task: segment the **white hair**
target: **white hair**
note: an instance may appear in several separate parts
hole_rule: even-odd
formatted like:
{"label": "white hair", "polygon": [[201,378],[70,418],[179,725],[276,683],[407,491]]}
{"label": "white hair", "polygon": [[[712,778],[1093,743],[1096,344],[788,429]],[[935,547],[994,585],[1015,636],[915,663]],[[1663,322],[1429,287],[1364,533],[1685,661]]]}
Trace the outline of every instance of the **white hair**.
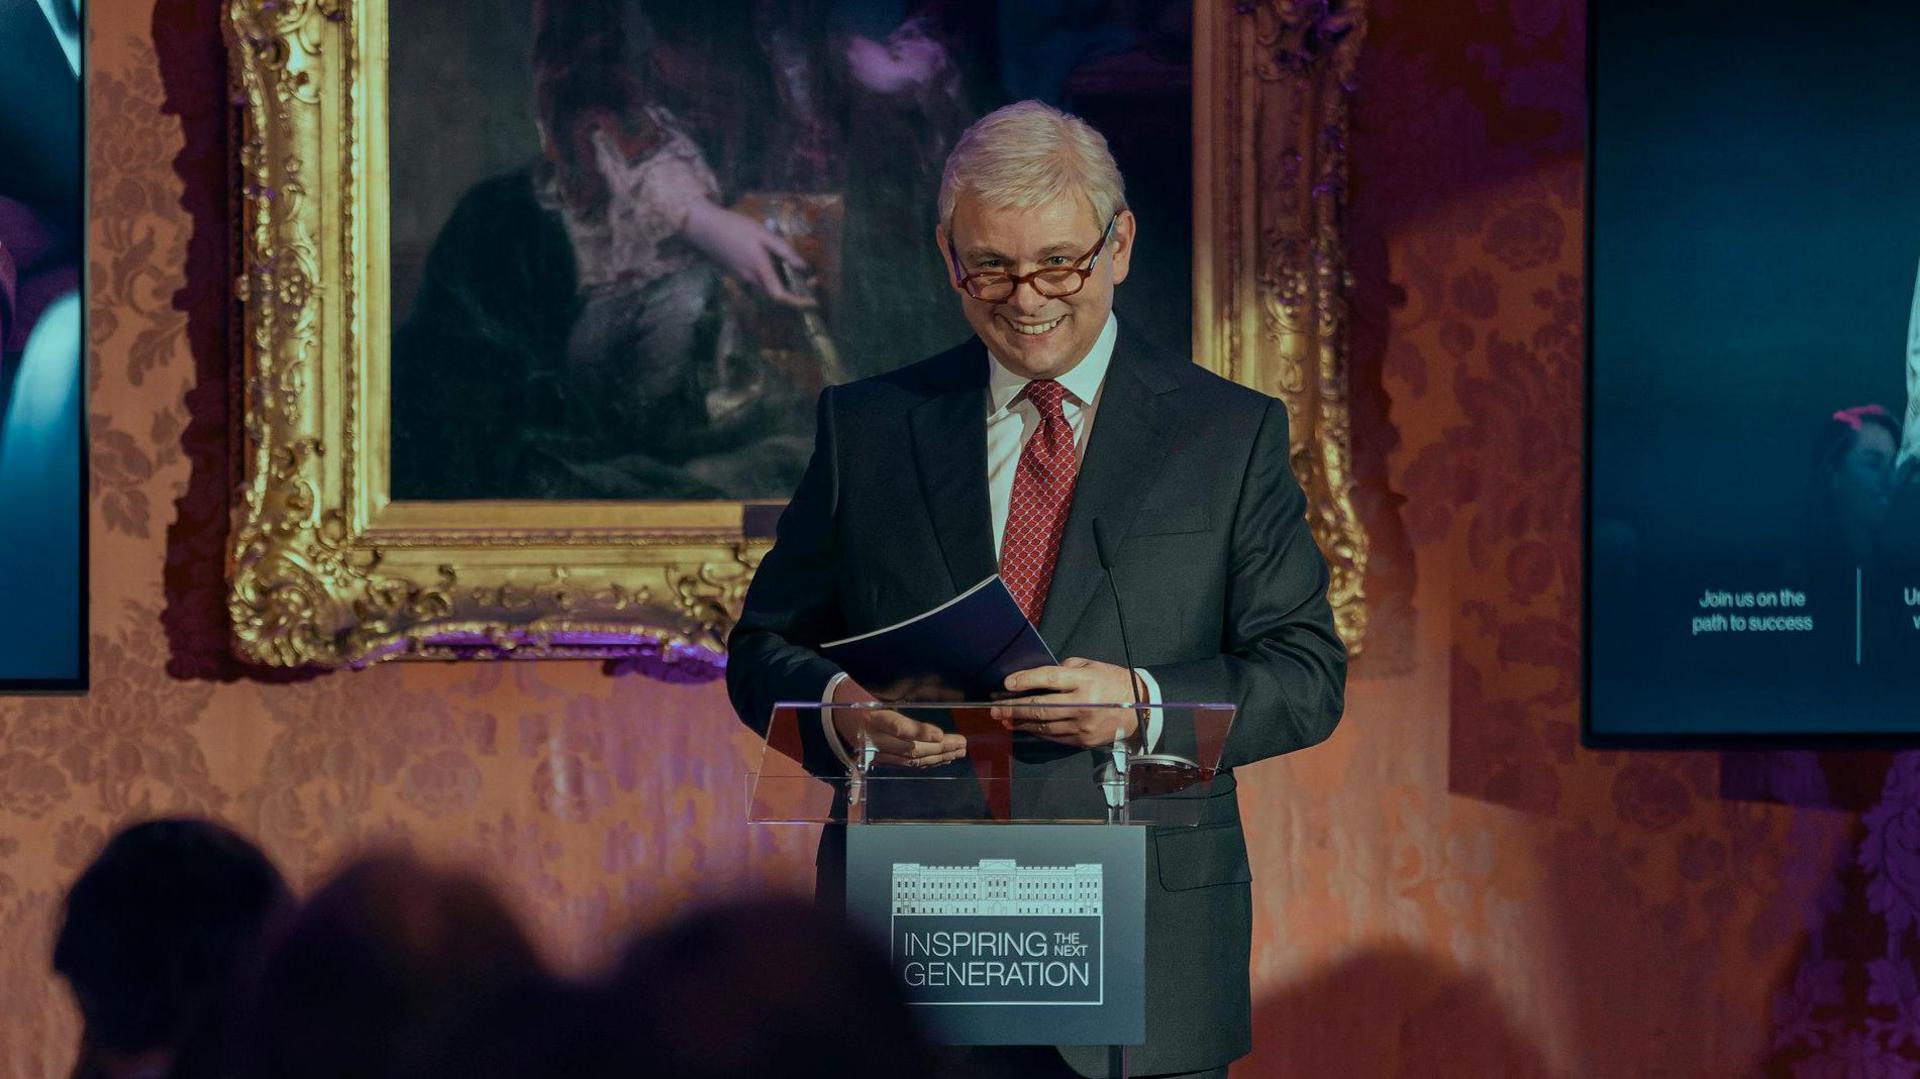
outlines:
{"label": "white hair", "polygon": [[949,229],[960,192],[972,191],[994,207],[1035,207],[1073,191],[1091,203],[1099,228],[1126,206],[1124,183],[1104,137],[1083,119],[1033,99],[1006,105],[977,120],[961,136],[945,162],[938,200],[940,223]]}

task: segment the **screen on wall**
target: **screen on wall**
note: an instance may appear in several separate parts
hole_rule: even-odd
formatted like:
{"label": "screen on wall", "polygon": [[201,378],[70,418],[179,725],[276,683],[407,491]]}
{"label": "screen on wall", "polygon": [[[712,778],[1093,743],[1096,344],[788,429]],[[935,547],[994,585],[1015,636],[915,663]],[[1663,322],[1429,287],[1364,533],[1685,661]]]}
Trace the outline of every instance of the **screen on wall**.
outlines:
{"label": "screen on wall", "polygon": [[1668,740],[1823,739],[1920,733],[1920,370],[1920,3],[1874,3],[1814,9],[1797,2],[1612,1],[1591,5],[1587,736],[1594,743]]}
{"label": "screen on wall", "polygon": [[85,489],[82,266],[84,197],[80,0],[0,0],[0,691],[84,689],[86,682]]}

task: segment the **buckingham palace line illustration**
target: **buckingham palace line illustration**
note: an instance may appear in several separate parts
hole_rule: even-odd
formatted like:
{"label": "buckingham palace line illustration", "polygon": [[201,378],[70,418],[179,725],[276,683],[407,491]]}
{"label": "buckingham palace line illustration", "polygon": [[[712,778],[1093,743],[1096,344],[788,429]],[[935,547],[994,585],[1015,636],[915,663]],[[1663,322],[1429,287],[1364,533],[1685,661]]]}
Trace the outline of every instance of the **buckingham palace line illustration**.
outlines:
{"label": "buckingham palace line illustration", "polygon": [[1097,863],[1066,866],[1019,866],[1015,859],[982,859],[974,866],[947,866],[895,863],[892,873],[892,913],[896,915],[1101,915],[1103,902],[1103,867]]}

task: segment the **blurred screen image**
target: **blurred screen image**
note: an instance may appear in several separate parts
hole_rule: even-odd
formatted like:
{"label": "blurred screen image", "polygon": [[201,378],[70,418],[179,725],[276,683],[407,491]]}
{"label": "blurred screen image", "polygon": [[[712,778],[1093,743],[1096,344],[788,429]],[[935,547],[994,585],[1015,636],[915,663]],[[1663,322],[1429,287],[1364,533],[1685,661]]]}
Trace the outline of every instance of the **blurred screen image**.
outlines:
{"label": "blurred screen image", "polygon": [[0,0],[0,212],[0,689],[80,689],[85,687],[85,491],[82,267],[84,196],[80,0]]}

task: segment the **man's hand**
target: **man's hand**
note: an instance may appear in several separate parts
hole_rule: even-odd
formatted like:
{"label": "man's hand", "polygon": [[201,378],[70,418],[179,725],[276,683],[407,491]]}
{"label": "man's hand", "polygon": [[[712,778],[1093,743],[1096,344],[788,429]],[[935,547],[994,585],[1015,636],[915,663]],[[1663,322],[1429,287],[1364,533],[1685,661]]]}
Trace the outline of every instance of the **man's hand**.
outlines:
{"label": "man's hand", "polygon": [[[966,755],[965,738],[930,724],[916,721],[896,711],[866,708],[836,708],[831,711],[834,728],[849,756],[858,758],[863,736],[877,749],[873,764],[886,766],[924,768],[945,764]],[[839,704],[877,701],[875,697],[851,678],[845,678],[834,689],[833,702]]]}
{"label": "man's hand", "polygon": [[1143,699],[1130,669],[1074,656],[1055,666],[1033,668],[1008,676],[1004,688],[1016,693],[1044,692],[1022,699],[1021,703],[995,706],[991,715],[1012,730],[1023,731],[1056,742],[1083,748],[1112,745],[1116,740],[1134,738],[1139,722],[1134,710],[1049,708],[1026,707],[1032,704],[1131,704]]}

